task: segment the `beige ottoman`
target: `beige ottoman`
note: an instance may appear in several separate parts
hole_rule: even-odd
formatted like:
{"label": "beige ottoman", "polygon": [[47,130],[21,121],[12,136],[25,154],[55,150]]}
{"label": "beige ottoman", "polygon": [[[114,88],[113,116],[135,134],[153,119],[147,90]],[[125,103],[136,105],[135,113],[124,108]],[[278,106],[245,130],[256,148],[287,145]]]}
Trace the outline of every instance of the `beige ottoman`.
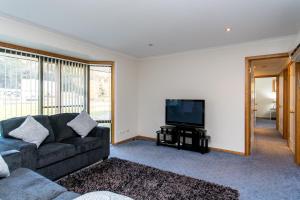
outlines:
{"label": "beige ottoman", "polygon": [[128,197],[111,192],[107,191],[95,191],[97,192],[93,192],[87,193],[76,198],[73,200],[133,200],[133,199]]}

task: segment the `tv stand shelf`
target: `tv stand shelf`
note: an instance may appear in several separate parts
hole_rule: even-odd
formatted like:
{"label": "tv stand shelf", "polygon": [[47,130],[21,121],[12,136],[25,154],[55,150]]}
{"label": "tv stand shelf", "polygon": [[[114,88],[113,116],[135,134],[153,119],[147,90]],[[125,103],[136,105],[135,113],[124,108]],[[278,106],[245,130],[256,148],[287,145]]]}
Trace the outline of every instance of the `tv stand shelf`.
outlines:
{"label": "tv stand shelf", "polygon": [[[161,145],[165,146],[174,147],[178,149],[181,149],[195,151],[202,153],[209,153],[208,142],[210,138],[211,137],[206,135],[206,130],[201,128],[190,127],[184,126],[161,126],[159,131],[155,132],[157,133],[157,146]],[[187,143],[186,140],[187,138],[191,139],[192,143]]]}

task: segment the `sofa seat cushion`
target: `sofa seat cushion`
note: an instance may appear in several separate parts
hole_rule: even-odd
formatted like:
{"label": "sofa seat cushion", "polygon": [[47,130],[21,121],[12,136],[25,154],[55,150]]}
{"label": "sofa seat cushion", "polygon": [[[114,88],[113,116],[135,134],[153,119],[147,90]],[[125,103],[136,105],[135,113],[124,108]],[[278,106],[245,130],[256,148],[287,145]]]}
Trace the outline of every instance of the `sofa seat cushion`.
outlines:
{"label": "sofa seat cushion", "polygon": [[4,144],[0,144],[0,152],[3,152],[11,150],[14,150],[17,149],[12,146]]}
{"label": "sofa seat cushion", "polygon": [[55,183],[28,169],[23,168],[19,168],[11,173],[12,174],[8,177],[0,180],[0,199],[5,200],[12,200],[10,199],[19,200],[29,199],[32,200],[42,200],[40,199],[46,200],[55,198],[67,190],[61,186]]}
{"label": "sofa seat cushion", "polygon": [[73,192],[65,192],[59,195],[59,196],[52,200],[74,200],[75,198],[80,196],[81,195]]}
{"label": "sofa seat cushion", "polygon": [[76,154],[76,150],[74,145],[61,143],[47,143],[49,144],[42,145],[38,150],[38,155],[37,168],[41,168],[46,166],[57,162],[68,158],[73,156]]}
{"label": "sofa seat cushion", "polygon": [[67,144],[71,144],[75,146],[77,154],[78,153],[83,153],[92,150],[102,147],[102,143],[101,138],[97,137],[86,137],[82,138],[80,137],[76,137],[74,138],[70,138],[62,141],[62,142]]}

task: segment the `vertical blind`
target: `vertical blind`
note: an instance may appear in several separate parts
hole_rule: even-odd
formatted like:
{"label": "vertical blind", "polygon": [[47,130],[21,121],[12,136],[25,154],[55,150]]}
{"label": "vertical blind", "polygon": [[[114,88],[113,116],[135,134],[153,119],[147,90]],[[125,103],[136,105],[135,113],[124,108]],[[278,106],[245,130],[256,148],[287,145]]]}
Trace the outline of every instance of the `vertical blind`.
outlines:
{"label": "vertical blind", "polygon": [[61,97],[61,104],[62,112],[79,112],[86,108],[85,89],[87,84],[85,78],[86,80],[86,73],[87,65],[82,64],[78,63],[67,62],[63,62],[61,70],[62,70],[62,74],[61,85],[62,85],[61,92],[62,90]]}
{"label": "vertical blind", "polygon": [[66,60],[18,51],[0,47],[0,120],[18,116],[42,114],[48,115],[65,112],[79,112],[87,108],[87,76],[88,64]]}

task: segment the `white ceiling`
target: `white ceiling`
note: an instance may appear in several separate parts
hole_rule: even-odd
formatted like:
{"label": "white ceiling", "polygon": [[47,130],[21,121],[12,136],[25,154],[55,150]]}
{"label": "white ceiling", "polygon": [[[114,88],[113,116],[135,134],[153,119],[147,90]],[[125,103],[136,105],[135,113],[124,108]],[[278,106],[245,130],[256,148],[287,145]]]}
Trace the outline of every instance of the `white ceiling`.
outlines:
{"label": "white ceiling", "polygon": [[[39,26],[93,43],[103,47],[118,51],[141,58],[190,50],[237,43],[273,37],[283,36],[297,33],[300,27],[300,0],[176,0],[20,0],[0,0],[0,14],[21,19]],[[224,31],[225,27],[231,27],[232,31],[227,33]],[[147,45],[153,43],[152,48]]]}
{"label": "white ceiling", "polygon": [[286,68],[289,61],[289,58],[287,57],[285,58],[275,58],[271,59],[259,60],[252,61],[252,66],[254,66],[254,75],[257,76],[264,76],[277,75],[285,68]]}

